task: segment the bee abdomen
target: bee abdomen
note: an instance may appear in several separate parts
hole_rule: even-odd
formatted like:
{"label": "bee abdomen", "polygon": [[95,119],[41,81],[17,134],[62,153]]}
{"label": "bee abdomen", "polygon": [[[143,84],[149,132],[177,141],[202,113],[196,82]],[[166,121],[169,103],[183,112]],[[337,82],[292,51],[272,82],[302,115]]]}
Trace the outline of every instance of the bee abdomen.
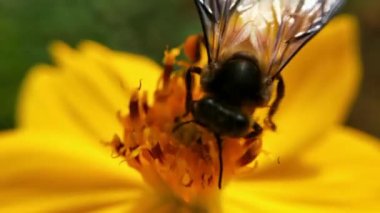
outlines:
{"label": "bee abdomen", "polygon": [[235,137],[239,137],[244,136],[247,132],[250,126],[250,120],[249,116],[245,115],[240,109],[225,105],[215,99],[211,97],[206,97],[198,101],[194,102],[193,113],[194,119],[209,129],[213,132],[218,134],[223,135]]}

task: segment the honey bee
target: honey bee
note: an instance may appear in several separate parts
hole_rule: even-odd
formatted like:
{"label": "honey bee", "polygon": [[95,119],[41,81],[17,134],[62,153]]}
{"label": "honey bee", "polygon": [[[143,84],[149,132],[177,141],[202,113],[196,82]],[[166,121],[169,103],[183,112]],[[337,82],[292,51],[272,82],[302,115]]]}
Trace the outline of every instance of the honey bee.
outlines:
{"label": "honey bee", "polygon": [[[257,108],[270,106],[264,123],[270,130],[275,130],[276,126],[272,119],[285,93],[285,84],[281,72],[300,49],[321,30],[336,13],[343,4],[344,0],[194,0],[201,22],[203,30],[203,39],[207,50],[208,64],[205,68],[191,67],[185,74],[187,92],[186,99],[186,114],[192,114],[193,120],[184,123],[193,122],[207,129],[215,135],[219,153],[219,179],[218,186],[221,187],[223,170],[222,151],[222,137],[243,138],[254,138],[261,135],[263,128],[260,124],[252,119],[252,115]],[[192,89],[194,74],[200,74],[201,86],[205,94],[200,100],[193,100]],[[272,94],[277,94],[272,102]],[[275,89],[275,93],[271,91]]]}

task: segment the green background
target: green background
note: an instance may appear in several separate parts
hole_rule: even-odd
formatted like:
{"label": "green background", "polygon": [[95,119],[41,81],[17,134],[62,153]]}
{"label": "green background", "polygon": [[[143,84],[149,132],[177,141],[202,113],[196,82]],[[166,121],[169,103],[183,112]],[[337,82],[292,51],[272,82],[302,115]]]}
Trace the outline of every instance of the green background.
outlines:
{"label": "green background", "polygon": [[[84,39],[91,39],[102,43],[114,49],[144,54],[160,61],[163,49],[168,45],[174,46],[182,42],[188,34],[200,32],[200,26],[192,0],[146,0],[142,1],[122,0],[0,0],[0,129],[6,129],[14,127],[14,112],[19,86],[26,72],[34,63],[49,62],[47,48],[50,42],[56,40],[62,40],[74,46]],[[376,0],[356,1],[351,0],[346,4],[344,11],[355,15],[360,19],[362,35],[362,48],[363,62],[365,69],[364,81],[359,98],[355,105],[347,124],[363,130],[380,137],[380,74],[379,70],[380,62],[380,2]]]}

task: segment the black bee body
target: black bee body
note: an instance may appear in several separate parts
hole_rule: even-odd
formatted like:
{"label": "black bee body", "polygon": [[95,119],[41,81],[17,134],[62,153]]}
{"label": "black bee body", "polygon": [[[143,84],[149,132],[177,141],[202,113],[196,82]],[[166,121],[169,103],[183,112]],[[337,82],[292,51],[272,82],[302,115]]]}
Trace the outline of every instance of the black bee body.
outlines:
{"label": "black bee body", "polygon": [[242,137],[247,135],[252,124],[251,115],[255,108],[264,106],[269,100],[271,88],[265,77],[259,69],[257,62],[253,59],[241,54],[238,54],[224,61],[220,66],[216,65],[210,65],[207,72],[202,72],[201,81],[202,88],[206,93],[205,97],[194,102],[191,111],[195,121],[201,124],[213,132],[221,136]]}
{"label": "black bee body", "polygon": [[[221,189],[222,181],[223,167],[222,148],[224,136],[239,138],[245,136],[245,138],[254,139],[261,135],[263,129],[258,122],[253,121],[251,117],[256,108],[268,106],[268,112],[264,122],[265,126],[272,130],[277,129],[272,119],[284,95],[285,87],[281,72],[301,48],[320,31],[337,12],[345,0],[294,0],[290,1],[280,0],[194,0],[200,19],[203,31],[203,40],[207,50],[208,66],[204,69],[197,69],[191,68],[186,74],[186,111],[185,115],[192,114],[193,120],[186,121],[178,125],[194,122],[204,127],[215,135],[219,153],[220,172],[218,185]],[[192,73],[197,73],[201,75],[201,83],[205,96],[199,100],[192,100]],[[273,87],[277,88],[273,101],[269,103]]]}

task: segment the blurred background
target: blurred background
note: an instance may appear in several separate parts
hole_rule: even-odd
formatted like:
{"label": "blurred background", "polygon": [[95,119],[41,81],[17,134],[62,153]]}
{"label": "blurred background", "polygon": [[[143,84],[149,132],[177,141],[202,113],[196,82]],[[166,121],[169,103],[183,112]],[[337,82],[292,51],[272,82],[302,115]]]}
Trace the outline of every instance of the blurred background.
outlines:
{"label": "blurred background", "polygon": [[[49,63],[48,44],[55,40],[62,40],[74,46],[84,39],[89,39],[97,41],[114,49],[138,53],[147,55],[160,62],[162,57],[162,51],[167,45],[174,46],[180,44],[187,35],[199,32],[200,26],[192,0],[147,0],[142,1],[121,0],[0,0],[0,130],[7,129],[14,127],[14,112],[19,86],[27,70],[36,63]],[[357,15],[361,25],[362,54],[365,73],[359,97],[346,124],[380,137],[380,2],[376,0],[348,0],[343,12]]]}

